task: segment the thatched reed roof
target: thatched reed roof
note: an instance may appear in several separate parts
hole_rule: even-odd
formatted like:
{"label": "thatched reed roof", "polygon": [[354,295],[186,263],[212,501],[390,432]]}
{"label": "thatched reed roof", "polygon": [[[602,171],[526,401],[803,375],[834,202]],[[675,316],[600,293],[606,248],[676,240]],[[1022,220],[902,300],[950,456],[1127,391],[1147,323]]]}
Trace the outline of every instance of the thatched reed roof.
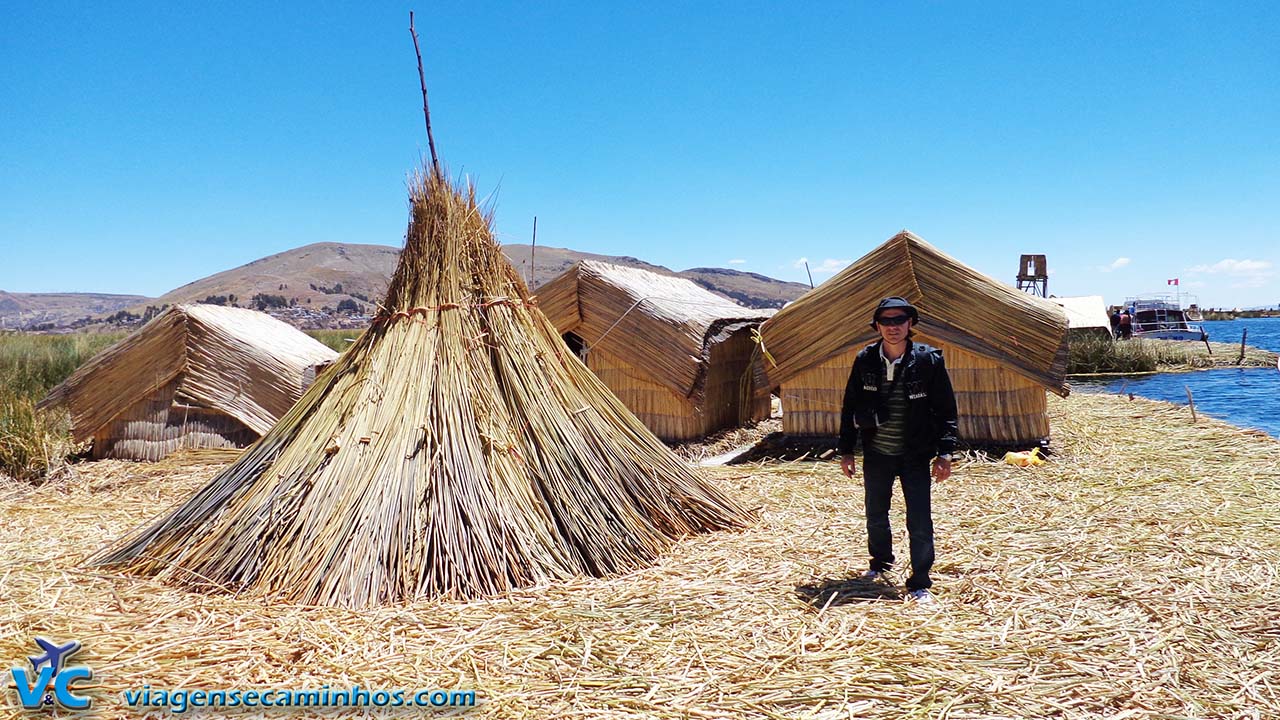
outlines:
{"label": "thatched reed roof", "polygon": [[873,341],[877,335],[869,324],[878,301],[885,296],[903,296],[921,312],[920,331],[994,361],[1060,395],[1066,396],[1067,320],[1061,307],[996,281],[950,257],[909,232],[904,230],[774,315],[760,327],[765,349],[757,359],[757,393],[785,384],[787,380],[855,345]]}
{"label": "thatched reed roof", "polygon": [[412,182],[410,222],[403,251],[380,314],[367,332],[330,367],[276,426],[188,501],[98,558],[129,573],[160,576],[182,584],[257,593],[290,602],[358,607],[438,594],[467,598],[583,574],[600,575],[632,569],[652,561],[675,537],[744,524],[747,513],[691,470],[650,433],[565,346],[493,239],[488,216],[477,207],[474,191],[458,191],[436,170]]}
{"label": "thatched reed roof", "polygon": [[1103,297],[1096,295],[1088,296],[1064,297],[1050,297],[1050,301],[1062,307],[1067,317],[1070,330],[1101,329],[1111,333],[1110,321]]}
{"label": "thatched reed roof", "polygon": [[337,353],[293,327],[260,312],[237,308],[201,304],[172,306],[132,334],[94,357],[49,393],[39,406],[66,405],[71,417],[73,435],[79,443],[89,438],[122,412],[173,382],[177,382],[176,401],[225,413],[259,434],[264,433],[296,402],[306,387],[304,378],[311,367],[334,360]]}
{"label": "thatched reed roof", "polygon": [[562,334],[571,332],[582,338],[589,350],[603,350],[650,374],[652,379],[682,397],[697,399],[703,392],[711,346],[744,325],[756,325],[771,315],[773,311],[748,309],[710,291],[685,278],[662,275],[642,269],[584,260],[538,289],[539,305]]}

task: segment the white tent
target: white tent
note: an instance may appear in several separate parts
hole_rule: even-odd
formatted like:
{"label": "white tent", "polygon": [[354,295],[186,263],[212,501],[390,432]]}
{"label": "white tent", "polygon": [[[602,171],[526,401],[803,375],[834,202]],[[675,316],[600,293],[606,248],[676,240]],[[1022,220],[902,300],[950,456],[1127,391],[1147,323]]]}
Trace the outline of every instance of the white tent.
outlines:
{"label": "white tent", "polygon": [[1069,330],[1072,334],[1095,334],[1099,331],[1110,336],[1112,331],[1103,296],[1091,295],[1089,296],[1063,297],[1054,297],[1048,298],[1063,308],[1068,318]]}

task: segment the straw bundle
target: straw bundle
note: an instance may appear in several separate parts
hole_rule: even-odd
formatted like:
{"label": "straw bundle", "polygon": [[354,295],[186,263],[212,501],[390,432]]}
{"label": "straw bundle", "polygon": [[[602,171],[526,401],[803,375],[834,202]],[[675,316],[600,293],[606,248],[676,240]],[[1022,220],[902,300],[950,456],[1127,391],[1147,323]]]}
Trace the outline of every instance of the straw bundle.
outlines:
{"label": "straw bundle", "polygon": [[338,354],[296,329],[261,312],[210,305],[185,305],[169,308],[136,332],[94,357],[49,393],[39,407],[66,406],[71,416],[73,437],[78,442],[94,439],[94,457],[157,460],[180,448],[243,447],[265,432],[299,399],[312,377],[313,367],[336,359]]}
{"label": "straw bundle", "polygon": [[314,385],[274,429],[188,501],[97,559],[133,574],[158,575],[186,585],[246,589],[294,602],[358,607],[438,594],[467,598],[582,574],[601,575],[628,570],[652,561],[673,537],[744,524],[747,513],[688,469],[642,426],[567,349],[492,239],[488,216],[477,207],[473,191],[458,192],[436,170],[413,181],[407,241],[382,310],[372,326]]}
{"label": "straw bundle", "polygon": [[767,398],[743,406],[739,384],[750,363],[752,348],[750,332],[772,312],[746,308],[713,293],[687,279],[595,261],[581,261],[539,289],[539,305],[561,334],[574,336],[585,345],[587,366],[657,435],[667,441],[689,440],[748,419],[759,419],[768,413]]}

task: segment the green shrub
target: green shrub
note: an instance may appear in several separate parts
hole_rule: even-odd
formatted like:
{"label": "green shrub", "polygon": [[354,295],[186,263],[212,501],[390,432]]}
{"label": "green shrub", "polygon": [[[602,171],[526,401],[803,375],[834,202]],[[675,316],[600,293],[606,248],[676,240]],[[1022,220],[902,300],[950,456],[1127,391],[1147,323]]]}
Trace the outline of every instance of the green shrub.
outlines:
{"label": "green shrub", "polygon": [[34,406],[50,390],[96,354],[123,337],[120,333],[102,334],[36,335],[8,333],[0,335],[0,472],[23,481],[38,481],[52,469],[62,464],[73,450],[68,419],[65,410],[37,411]]}
{"label": "green shrub", "polygon": [[65,462],[74,449],[67,414],[64,410],[36,411],[35,401],[11,391],[8,387],[0,386],[0,472],[21,481],[32,482],[43,478],[52,470]]}
{"label": "green shrub", "polygon": [[341,330],[308,330],[304,332],[330,348],[341,353],[351,346],[351,341],[363,334],[363,330],[347,329]]}

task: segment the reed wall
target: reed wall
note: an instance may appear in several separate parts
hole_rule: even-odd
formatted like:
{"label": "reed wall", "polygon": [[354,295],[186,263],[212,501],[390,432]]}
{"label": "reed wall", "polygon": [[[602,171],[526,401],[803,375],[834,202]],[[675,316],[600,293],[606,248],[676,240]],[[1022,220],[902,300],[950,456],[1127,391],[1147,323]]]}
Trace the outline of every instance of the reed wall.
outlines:
{"label": "reed wall", "polygon": [[704,397],[701,403],[676,395],[642,369],[604,350],[594,349],[588,354],[587,365],[654,434],[665,441],[677,442],[700,438],[724,428],[738,426],[744,422],[767,418],[770,410],[770,397],[752,398],[744,413],[742,406],[742,381],[750,378],[749,370],[754,343],[751,339],[749,329],[745,329],[712,346],[709,357]]}
{"label": "reed wall", "polygon": [[876,339],[868,324],[881,297],[903,296],[920,310],[923,328],[951,347],[960,346],[972,352],[997,359],[1020,374],[1065,397],[1068,391],[1065,379],[1067,360],[1067,316],[1059,305],[1014,289],[981,274],[905,230],[783,309],[761,325],[760,330],[771,360],[756,362],[757,391],[796,384],[796,377],[812,369],[817,362]]}
{"label": "reed wall", "polygon": [[[743,391],[743,383],[751,381],[750,366],[755,344],[751,337],[751,328],[743,328],[726,339],[712,345],[708,358],[704,400],[702,406],[704,421],[703,434],[709,434],[721,429],[767,418],[770,410],[770,396],[756,397],[754,393]],[[743,407],[743,396],[750,396],[747,406]]]}
{"label": "reed wall", "polygon": [[588,354],[587,365],[633,414],[660,439],[670,442],[684,441],[700,437],[704,434],[702,414],[690,401],[674,394],[664,386],[650,380],[642,370],[605,351],[596,349]]}
{"label": "reed wall", "polygon": [[221,448],[244,448],[258,438],[258,434],[239,421],[220,411],[174,402],[182,379],[175,379],[132,405],[98,430],[93,439],[93,457],[156,461],[180,449]]}
{"label": "reed wall", "polygon": [[800,436],[835,436],[839,434],[840,415],[844,391],[858,348],[853,348],[839,354],[795,376],[794,380],[781,387],[780,395],[784,434]]}
{"label": "reed wall", "polygon": [[[1045,388],[995,362],[961,348],[918,333],[918,340],[942,349],[957,398],[960,439],[968,444],[1006,446],[1035,444],[1050,437]],[[840,411],[845,387],[858,347],[846,350],[798,375],[781,389],[784,433],[797,436],[833,436],[839,433]]]}

